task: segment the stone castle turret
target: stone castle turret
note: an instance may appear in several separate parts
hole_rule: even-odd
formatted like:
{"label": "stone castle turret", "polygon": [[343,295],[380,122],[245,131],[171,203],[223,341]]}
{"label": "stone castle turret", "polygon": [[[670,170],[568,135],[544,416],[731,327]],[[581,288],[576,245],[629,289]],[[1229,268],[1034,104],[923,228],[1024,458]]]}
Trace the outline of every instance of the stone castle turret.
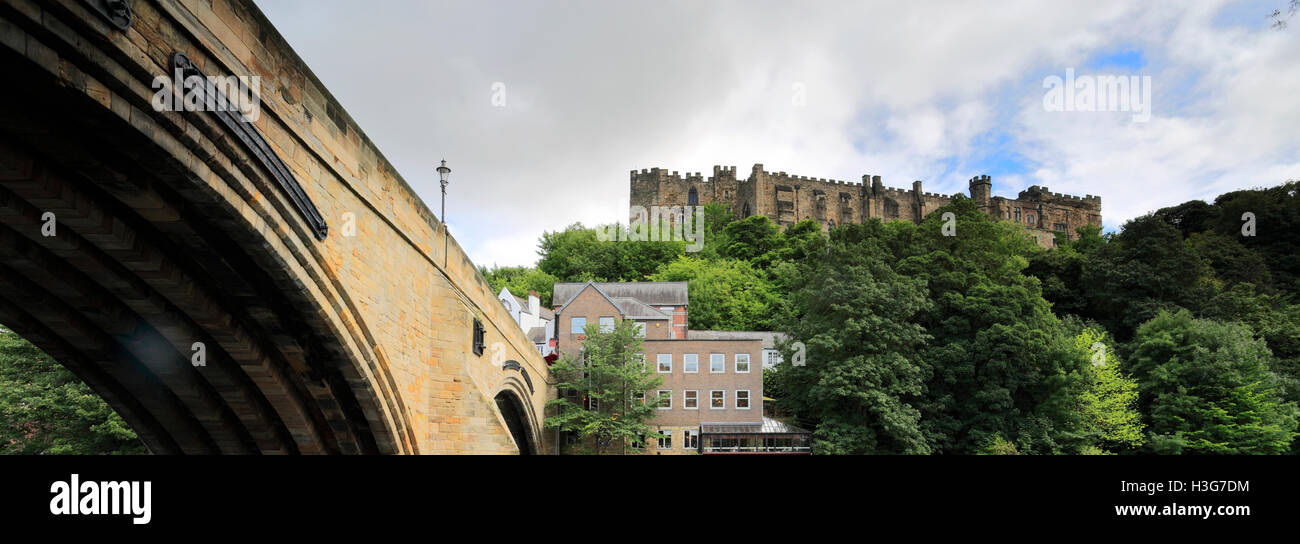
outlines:
{"label": "stone castle turret", "polygon": [[[951,201],[952,196],[925,192],[920,181],[914,181],[910,190],[885,187],[879,175],[864,174],[861,183],[793,175],[765,170],[762,164],[754,164],[747,179],[738,179],[736,166],[714,166],[712,176],[706,179],[699,172],[681,174],[658,168],[630,172],[630,205],[643,207],[702,205],[713,202],[726,204],[736,216],[764,215],[783,226],[808,218],[816,219],[826,230],[838,224],[864,221],[868,219],[921,221],[929,213]],[[1020,224],[1044,247],[1053,247],[1056,232],[1064,231],[1073,239],[1079,226],[1101,226],[1101,198],[1090,195],[1080,197],[1048,192],[1046,187],[1032,186],[1013,199],[993,196],[991,176],[979,174],[969,181],[970,196],[979,207],[991,216]]]}

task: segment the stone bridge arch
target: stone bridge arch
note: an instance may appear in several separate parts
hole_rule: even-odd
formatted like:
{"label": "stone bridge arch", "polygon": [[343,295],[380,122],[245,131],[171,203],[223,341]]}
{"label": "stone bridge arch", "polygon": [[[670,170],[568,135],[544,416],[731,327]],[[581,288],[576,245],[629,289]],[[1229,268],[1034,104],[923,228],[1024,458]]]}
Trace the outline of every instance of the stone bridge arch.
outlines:
{"label": "stone bridge arch", "polygon": [[[523,449],[540,452],[540,417],[553,387],[546,365],[443,226],[249,0],[149,1],[0,0],[0,64],[11,79],[0,91],[0,320],[72,370],[123,415],[154,453],[513,453]],[[257,76],[262,81],[260,114],[252,123],[232,124],[218,112],[157,111],[151,81],[184,63],[209,76]],[[517,445],[508,418],[518,415],[534,438],[526,449]],[[497,396],[511,394],[510,413],[503,414]],[[495,353],[518,368],[494,363]]]}

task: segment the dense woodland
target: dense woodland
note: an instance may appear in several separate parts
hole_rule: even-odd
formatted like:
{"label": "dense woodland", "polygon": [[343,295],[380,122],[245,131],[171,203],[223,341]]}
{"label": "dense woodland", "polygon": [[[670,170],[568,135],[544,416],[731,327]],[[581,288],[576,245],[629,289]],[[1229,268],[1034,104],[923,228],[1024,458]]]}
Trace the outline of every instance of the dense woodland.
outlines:
{"label": "dense woodland", "polygon": [[[792,346],[784,346],[786,363],[765,374],[765,393],[799,424],[814,430],[817,453],[1224,454],[1295,454],[1300,395],[1300,181],[1275,187],[1226,193],[1211,203],[1192,201],[1131,220],[1114,235],[1083,227],[1072,242],[1061,234],[1059,249],[1041,250],[1011,223],[995,221],[960,196],[919,224],[880,221],[838,226],[825,235],[811,219],[781,229],[761,215],[737,220],[719,206],[706,206],[705,249],[693,254],[676,242],[599,242],[594,229],[578,224],[541,235],[537,267],[482,270],[496,291],[505,286],[519,296],[536,289],[547,306],[556,281],[688,281],[690,292],[690,326],[694,329],[786,331],[806,348],[806,366],[791,367]],[[944,211],[956,215],[955,236],[944,236]]]}
{"label": "dense woodland", "polygon": [[[783,346],[786,362],[764,375],[766,394],[800,425],[814,430],[817,453],[1022,453],[1284,454],[1297,452],[1297,405],[1300,393],[1300,181],[1271,188],[1227,193],[1210,202],[1192,201],[1128,221],[1115,235],[1086,229],[1053,251],[1036,247],[1011,223],[994,221],[962,197],[917,224],[906,222],[843,225],[824,234],[816,223],[804,220],[783,230],[761,215],[737,220],[719,206],[707,206],[704,250],[688,254],[679,242],[599,242],[594,229],[579,225],[541,235],[537,267],[482,270],[496,291],[505,286],[519,296],[536,289],[547,306],[556,281],[687,281],[691,292],[690,325],[693,329],[785,331],[806,347],[806,366],[791,367],[792,346]],[[143,447],[120,418],[71,373],[13,333],[0,330],[0,453],[143,453]],[[943,236],[944,211],[956,215],[956,236]],[[1254,214],[1253,236],[1243,236],[1243,214]]]}

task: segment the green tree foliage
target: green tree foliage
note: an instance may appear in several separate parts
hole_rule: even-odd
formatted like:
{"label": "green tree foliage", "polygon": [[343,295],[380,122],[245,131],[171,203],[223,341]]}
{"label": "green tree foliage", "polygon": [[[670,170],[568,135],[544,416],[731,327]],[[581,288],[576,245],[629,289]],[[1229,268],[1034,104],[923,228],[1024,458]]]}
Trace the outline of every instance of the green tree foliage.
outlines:
{"label": "green tree foliage", "polygon": [[1043,297],[1051,303],[1055,312],[1059,315],[1088,315],[1088,306],[1089,298],[1082,288],[1081,279],[1084,265],[1091,254],[1106,243],[1098,227],[1084,226],[1077,229],[1080,238],[1072,241],[1063,235],[1058,237],[1058,249],[1031,252],[1026,272],[1040,279]]}
{"label": "green tree foliage", "polygon": [[1248,283],[1270,291],[1273,283],[1270,270],[1260,254],[1247,248],[1235,238],[1209,231],[1190,235],[1187,239],[1189,249],[1207,263],[1213,273],[1214,280],[1222,286],[1227,287],[1241,283]]}
{"label": "green tree foliage", "polygon": [[683,256],[661,267],[650,279],[654,281],[687,281],[690,298],[689,327],[698,330],[769,330],[777,303],[775,289],[765,274],[755,268],[748,261],[732,259],[707,260]]}
{"label": "green tree foliage", "polygon": [[513,295],[526,298],[530,290],[538,293],[541,305],[548,307],[552,306],[553,285],[559,280],[555,277],[535,268],[527,267],[496,267],[490,270],[484,267],[480,267],[480,272],[488,282],[494,294],[499,292],[503,287],[508,289]]}
{"label": "green tree foliage", "polygon": [[749,261],[764,269],[776,258],[776,253],[784,248],[785,242],[779,227],[765,216],[755,215],[744,219],[728,223],[723,230],[727,244],[723,249],[723,257]]}
{"label": "green tree foliage", "polygon": [[37,348],[10,331],[0,328],[0,422],[0,454],[145,454],[147,450],[121,417],[74,375]]}
{"label": "green tree foliage", "polygon": [[1297,408],[1295,403],[1284,401],[1277,376],[1270,370],[1271,354],[1263,341],[1256,338],[1247,325],[1194,318],[1186,309],[1174,313],[1163,311],[1138,329],[1129,363],[1131,375],[1139,381],[1140,405],[1150,432],[1150,448],[1157,453],[1272,454],[1287,452],[1295,439],[1297,424]]}
{"label": "green tree foliage", "polygon": [[599,241],[596,230],[576,223],[561,231],[543,233],[539,243],[539,260],[537,266],[539,270],[562,281],[644,281],[663,264],[674,260],[685,253],[685,243],[677,241]]}
{"label": "green tree foliage", "polygon": [[1114,452],[1131,450],[1143,444],[1145,436],[1141,413],[1137,410],[1138,388],[1136,381],[1126,376],[1121,369],[1121,363],[1114,349],[1107,340],[1105,332],[1095,328],[1085,328],[1074,337],[1074,347],[1088,356],[1091,363],[1086,369],[1086,388],[1080,398],[1079,408],[1085,436],[1089,443],[1102,452]]}
{"label": "green tree foliage", "polygon": [[788,345],[776,374],[783,408],[792,410],[815,423],[814,452],[834,454],[890,453],[928,453],[930,449],[920,428],[920,412],[914,405],[922,390],[927,374],[917,357],[926,339],[923,329],[910,320],[929,305],[923,281],[901,276],[888,265],[881,238],[883,228],[878,221],[848,225],[832,230],[826,254],[799,267],[799,287],[792,295],[792,305],[796,312],[785,326],[788,333],[806,343],[806,366],[792,366],[793,352]]}
{"label": "green tree foliage", "polygon": [[593,443],[597,454],[627,452],[629,447],[660,436],[647,422],[656,415],[657,407],[656,389],[663,381],[644,360],[639,329],[632,320],[618,320],[613,330],[602,332],[595,323],[586,326],[581,358],[563,356],[550,368],[557,381],[557,388],[564,394],[546,404],[553,414],[545,419],[545,427],[576,433],[582,439]]}
{"label": "green tree foliage", "polygon": [[[933,451],[948,453],[976,453],[996,436],[1009,437],[1022,453],[1075,452],[1082,444],[1076,404],[1084,386],[1087,359],[1076,350],[1040,292],[1037,280],[1023,273],[1028,263],[1023,256],[1035,251],[1033,244],[1015,225],[993,220],[969,200],[959,197],[927,217],[914,231],[916,248],[900,262],[899,271],[925,281],[934,304],[918,313],[917,321],[933,339],[921,353],[931,373],[922,407],[922,426]],[[956,236],[942,235],[943,213],[955,214]],[[906,235],[914,229],[901,227],[899,233]]]}
{"label": "green tree foliage", "polygon": [[[1300,234],[1300,184],[1300,180],[1294,180],[1272,188],[1229,192],[1216,198],[1214,206],[1220,210],[1213,230],[1223,235],[1236,238],[1242,245],[1258,253],[1268,265],[1276,287],[1294,298],[1300,290]],[[1255,236],[1242,236],[1243,216],[1249,212],[1255,216]]]}
{"label": "green tree foliage", "polygon": [[1176,228],[1151,214],[1130,221],[1124,225],[1123,230],[1107,244],[1093,252],[1083,268],[1081,280],[1082,289],[1089,299],[1088,316],[1102,323],[1120,341],[1128,341],[1138,325],[1150,319],[1163,309],[1187,308],[1196,311],[1205,299],[1213,294],[1208,278],[1209,268],[1203,259],[1193,252]]}

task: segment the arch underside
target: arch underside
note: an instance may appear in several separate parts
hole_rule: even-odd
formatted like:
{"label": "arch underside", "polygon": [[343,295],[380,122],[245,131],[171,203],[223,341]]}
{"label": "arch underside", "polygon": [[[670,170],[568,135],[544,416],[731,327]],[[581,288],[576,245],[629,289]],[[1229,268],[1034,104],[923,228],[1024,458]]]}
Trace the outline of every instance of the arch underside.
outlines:
{"label": "arch underside", "polygon": [[[194,173],[194,168],[141,129],[144,121],[94,102],[2,46],[0,63],[14,82],[0,87],[0,321],[76,373],[124,417],[153,453],[412,453],[414,443],[389,379],[357,355],[357,343],[369,350],[364,338],[346,338],[336,325],[347,311],[347,303],[334,301],[326,308],[308,293],[311,280],[300,271],[318,263],[290,262],[265,240],[267,236],[304,238],[305,229],[294,216],[257,227]],[[272,199],[276,189],[213,123],[195,122],[196,137],[212,141],[223,157],[202,157],[219,176],[218,163],[235,164],[240,171],[224,174],[248,176]],[[191,364],[196,341],[204,345],[205,367]],[[54,236],[46,236],[49,219],[53,213]]]}

